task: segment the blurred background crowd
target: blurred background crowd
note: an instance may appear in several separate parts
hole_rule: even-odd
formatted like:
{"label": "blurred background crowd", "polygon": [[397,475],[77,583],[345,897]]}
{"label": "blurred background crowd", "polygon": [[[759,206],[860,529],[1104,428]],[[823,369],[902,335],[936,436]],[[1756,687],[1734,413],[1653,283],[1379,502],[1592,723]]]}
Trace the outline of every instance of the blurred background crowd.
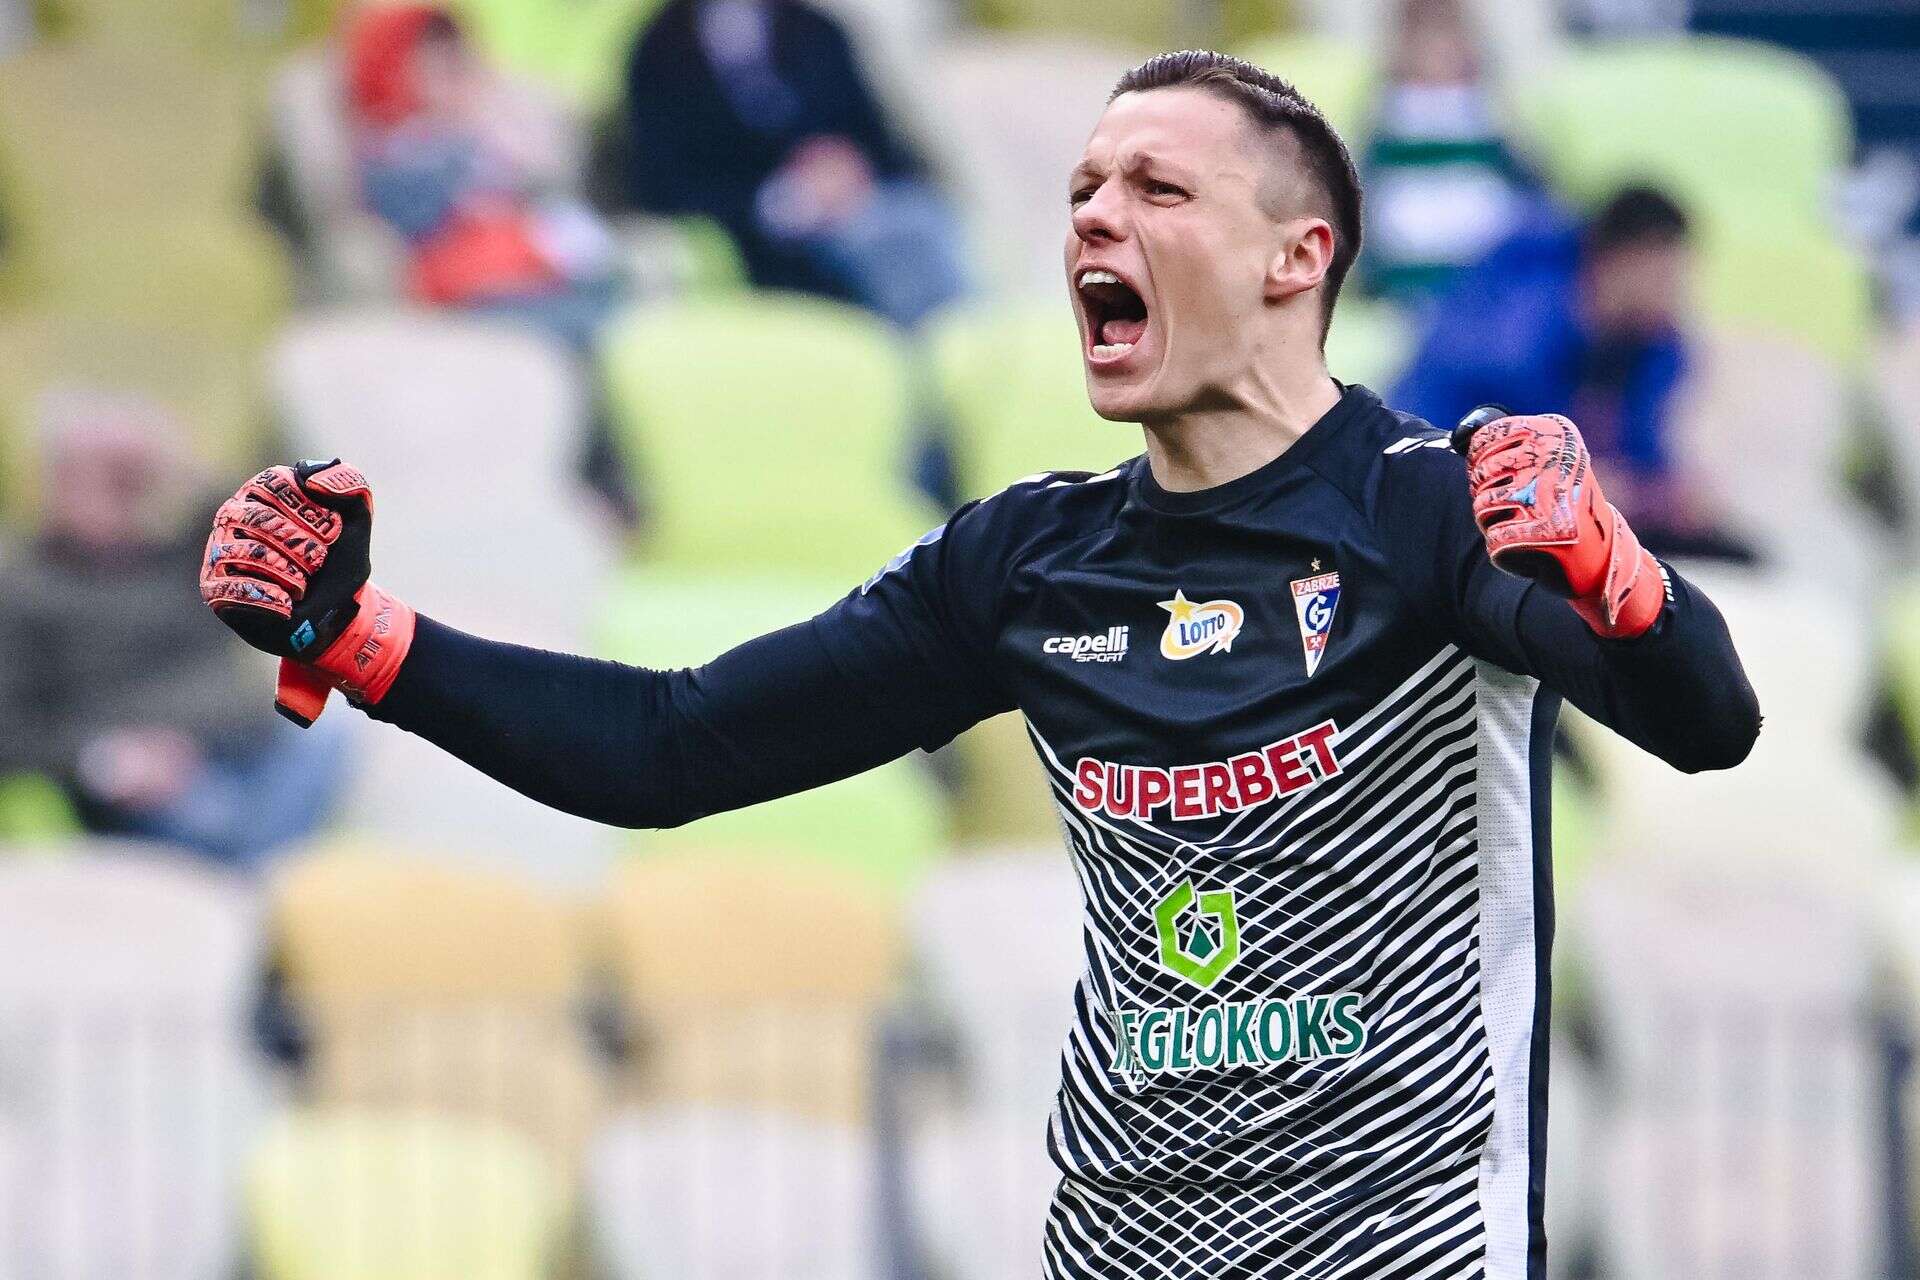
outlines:
{"label": "blurred background crowd", "polygon": [[0,1276],[7,1280],[525,1280],[996,1280],[1035,1273],[1050,1176],[1041,1141],[1080,956],[1077,892],[1019,721],[988,722],[940,753],[672,833],[616,833],[538,809],[416,741],[336,707],[305,734],[270,714],[271,664],[240,650],[197,602],[194,564],[214,502],[264,461],[343,455],[376,483],[382,584],[464,630],[661,666],[690,664],[833,601],[961,502],[1043,468],[1103,468],[1140,450],[1137,431],[1091,417],[1060,271],[1068,171],[1119,73],[1154,50],[1202,45],[1237,51],[1298,84],[1348,137],[1368,186],[1367,248],[1329,336],[1330,370],[1442,425],[1484,400],[1573,416],[1644,540],[1705,583],[1727,611],[1767,716],[1758,750],[1735,773],[1685,780],[1568,714],[1556,787],[1557,950],[1549,1223],[1555,1276],[1752,1280],[1914,1276],[1910,1043],[1920,989],[1920,8],[1897,0],[687,0],[0,0]]}

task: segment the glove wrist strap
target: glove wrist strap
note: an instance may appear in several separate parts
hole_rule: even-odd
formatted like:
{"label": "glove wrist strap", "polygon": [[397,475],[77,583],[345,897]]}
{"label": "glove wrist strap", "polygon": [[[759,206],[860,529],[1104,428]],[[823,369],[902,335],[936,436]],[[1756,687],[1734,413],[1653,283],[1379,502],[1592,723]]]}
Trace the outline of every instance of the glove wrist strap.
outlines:
{"label": "glove wrist strap", "polygon": [[1658,620],[1665,604],[1666,592],[1663,576],[1655,559],[1643,548],[1625,520],[1615,508],[1607,507],[1611,522],[1606,573],[1598,595],[1574,598],[1569,603],[1595,633],[1608,639],[1627,639],[1644,635]]}
{"label": "glove wrist strap", "polygon": [[323,708],[327,688],[339,689],[354,705],[369,706],[379,703],[389,691],[410,648],[417,623],[414,610],[370,581],[361,587],[355,598],[359,608],[354,618],[326,650],[309,664],[283,660],[276,709],[299,724],[311,724]]}

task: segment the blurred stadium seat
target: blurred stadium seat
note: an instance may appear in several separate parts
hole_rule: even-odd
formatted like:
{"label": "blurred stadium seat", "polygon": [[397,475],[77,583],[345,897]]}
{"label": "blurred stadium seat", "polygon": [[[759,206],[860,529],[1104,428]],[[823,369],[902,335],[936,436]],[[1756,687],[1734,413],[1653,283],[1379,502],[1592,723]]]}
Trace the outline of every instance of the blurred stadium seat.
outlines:
{"label": "blurred stadium seat", "polygon": [[[613,558],[605,529],[575,472],[585,437],[585,388],[569,359],[545,341],[504,322],[398,309],[376,308],[315,313],[287,325],[272,353],[269,378],[294,456],[343,457],[363,469],[375,486],[381,513],[380,580],[393,590],[427,603],[435,617],[466,630],[556,648],[582,648],[592,603],[605,589]],[[593,872],[611,847],[607,831],[528,802],[410,734],[370,733],[347,809],[357,823],[386,835],[515,856],[563,876]]]}
{"label": "blurred stadium seat", "polygon": [[[60,237],[79,227],[107,226],[124,234],[136,233],[155,216],[214,218],[239,214],[249,206],[255,178],[255,90],[251,79],[231,62],[198,58],[143,41],[134,47],[44,44],[0,63],[0,206],[7,216],[10,250]],[[149,10],[141,0],[115,0],[129,10]]]}
{"label": "blurred stadium seat", "polygon": [[1675,38],[1603,42],[1572,46],[1549,75],[1535,76],[1515,102],[1556,186],[1580,203],[1594,203],[1625,182],[1652,181],[1671,191],[1699,219],[1703,254],[1703,303],[1718,321],[1792,334],[1841,359],[1861,355],[1869,319],[1866,274],[1857,254],[1838,242],[1828,209],[1851,154],[1852,134],[1846,104],[1837,86],[1816,64],[1777,47],[1725,39]]}
{"label": "blurred stadium seat", "polygon": [[[1689,578],[1707,591],[1728,621],[1765,717],[1765,727],[1750,757],[1735,770],[1686,777],[1610,733],[1583,736],[1605,785],[1604,832],[1595,842],[1602,851],[1641,850],[1680,861],[1735,850],[1757,871],[1767,862],[1828,865],[1843,876],[1884,856],[1896,843],[1900,802],[1890,782],[1863,764],[1855,740],[1856,715],[1867,701],[1873,643],[1864,602],[1837,600],[1823,588],[1818,616],[1809,616],[1806,595],[1797,576],[1756,574],[1705,565],[1681,565]],[[1818,797],[1818,824],[1808,822],[1811,797]]]}
{"label": "blurred stadium seat", "polygon": [[195,1280],[230,1274],[239,1254],[238,1191],[242,1157],[265,1106],[265,1087],[243,1033],[260,955],[256,905],[247,887],[167,849],[77,841],[62,858],[0,859],[0,1148],[0,1232],[0,1275],[55,1280]]}
{"label": "blurred stadium seat", "polygon": [[564,1179],[536,1146],[511,1129],[478,1120],[404,1111],[304,1110],[283,1115],[263,1139],[250,1164],[247,1196],[254,1268],[259,1280],[545,1280],[561,1245],[570,1200]]}
{"label": "blurred stadium seat", "polygon": [[627,57],[639,34],[665,0],[453,0],[452,6],[500,65],[563,96],[580,115],[595,116],[613,107],[620,96]]}
{"label": "blurred stadium seat", "polygon": [[1610,1273],[1657,1280],[1718,1276],[1754,1280],[1820,1275],[1838,1280],[1879,1275],[1877,1174],[1885,1127],[1871,1013],[1875,957],[1870,949],[1868,865],[1832,866],[1824,849],[1807,849],[1796,865],[1755,860],[1738,840],[1676,856],[1673,842],[1643,843],[1592,878],[1576,924],[1609,1085],[1602,1177],[1607,1216],[1603,1242]]}
{"label": "blurred stadium seat", "polygon": [[619,870],[605,900],[605,953],[637,1045],[629,1087],[635,1101],[602,1129],[589,1160],[588,1189],[599,1256],[617,1278],[705,1274],[718,1277],[808,1276],[831,1280],[876,1274],[871,1261],[877,1241],[871,1140],[864,1129],[875,1048],[873,1015],[897,978],[902,951],[895,901],[858,879],[807,867],[709,853],[635,860]]}
{"label": "blurred stadium seat", "polygon": [[669,1106],[628,1112],[611,1121],[596,1140],[586,1181],[596,1258],[610,1280],[654,1280],[659,1276],[709,1280],[771,1280],[776,1276],[818,1280],[864,1280],[884,1273],[877,1260],[876,1195],[870,1139],[859,1129],[766,1110]]}
{"label": "blurred stadium seat", "polygon": [[46,0],[44,7],[52,27],[66,39],[95,46],[134,49],[173,48],[204,56],[235,57],[292,34],[286,12],[293,4],[270,5],[229,0],[176,0],[160,6],[144,0]]}
{"label": "blurred stadium seat", "polygon": [[37,774],[15,774],[0,778],[0,857],[18,856],[33,847],[58,846],[79,831],[79,822],[64,792],[52,780]]}
{"label": "blurred stadium seat", "polygon": [[1088,405],[1079,334],[1062,282],[1060,298],[964,308],[941,318],[930,339],[932,361],[952,427],[952,444],[963,497],[985,497],[1022,478],[1053,469],[1101,472],[1141,452],[1140,435],[1132,425],[1109,423],[1098,417]]}
{"label": "blurred stadium seat", "polygon": [[1392,305],[1351,295],[1343,295],[1326,336],[1325,351],[1330,373],[1343,382],[1363,384],[1384,395],[1388,393],[1411,355],[1415,335],[1406,315]]}
{"label": "blurred stadium seat", "polygon": [[39,506],[38,417],[47,394],[74,390],[150,399],[176,417],[195,446],[188,468],[207,480],[256,467],[265,450],[257,379],[246,349],[199,333],[109,316],[84,317],[45,311],[0,312],[0,421],[0,529],[23,530],[32,524]]}
{"label": "blurred stadium seat", "polygon": [[831,578],[856,586],[938,522],[938,514],[909,490],[905,475],[910,404],[905,359],[889,329],[865,313],[812,298],[758,294],[643,306],[613,324],[604,342],[604,358],[617,425],[650,505],[649,561],[681,568],[725,572],[745,567]]}
{"label": "blurred stadium seat", "polygon": [[510,1127],[566,1160],[582,1140],[599,1100],[600,1083],[586,1043],[580,1008],[586,991],[588,955],[576,907],[519,877],[403,854],[347,849],[316,852],[285,865],[271,883],[271,939],[288,998],[312,1053],[304,1074],[307,1094],[323,1104],[473,1116]]}
{"label": "blurred stadium seat", "polygon": [[[1843,453],[1850,433],[1853,398],[1847,377],[1833,360],[1793,340],[1748,333],[1710,330],[1697,336],[1691,377],[1677,405],[1675,450],[1682,471],[1697,482],[1702,499],[1755,543],[1775,572],[1818,573],[1826,589],[1859,608],[1876,587],[1880,573],[1879,533],[1843,490]],[[1817,520],[1822,536],[1812,540],[1799,533],[1807,524],[1784,525],[1752,510],[1751,495],[1759,492],[1799,514],[1799,521]]]}
{"label": "blurred stadium seat", "polygon": [[948,1036],[953,1078],[945,1089],[914,1089],[912,1064],[901,1063],[888,1085],[914,1100],[902,1122],[903,1173],[915,1236],[935,1274],[966,1280],[991,1280],[1029,1272],[1058,1172],[1048,1157],[1043,1136],[1059,1082],[1061,1045],[1073,1015],[1072,989],[1085,964],[1079,886],[1065,853],[1058,848],[1003,850],[949,862],[928,878],[909,906],[914,1001],[902,1009],[902,1021],[923,1036]]}
{"label": "blurred stadium seat", "polygon": [[872,1063],[872,1017],[894,982],[902,955],[898,901],[857,877],[823,868],[732,856],[719,849],[629,860],[615,872],[602,904],[602,951],[639,1048],[630,1066],[627,1093],[650,1104],[764,1108],[840,1122],[864,1117]]}
{"label": "blurred stadium seat", "polygon": [[[943,849],[949,834],[948,806],[924,761],[908,758],[824,787],[702,819],[679,828],[639,833],[633,837],[635,847],[650,857],[671,850],[732,850],[838,868],[890,893],[912,882]],[[645,567],[629,570],[601,600],[596,652],[656,669],[698,666],[747,639],[804,621],[832,604],[850,589],[845,583],[742,570],[726,573]]]}
{"label": "blurred stadium seat", "polygon": [[954,35],[928,55],[922,93],[940,128],[928,141],[949,172],[954,196],[966,217],[972,248],[990,294],[1066,299],[1063,251],[1068,229],[1067,180],[1115,82],[1139,58],[1136,51],[1099,40],[973,34]]}
{"label": "blurred stadium seat", "polygon": [[61,235],[54,243],[12,259],[17,296],[37,309],[87,320],[143,326],[180,337],[194,335],[250,355],[263,345],[292,303],[293,281],[288,257],[277,238],[260,223],[240,218],[196,218],[172,221],[156,216],[144,219],[141,232],[130,234],[106,223],[85,224]]}
{"label": "blurred stadium seat", "polygon": [[1583,202],[1600,199],[1623,182],[1658,181],[1707,218],[1739,219],[1757,211],[1809,223],[1825,215],[1833,181],[1851,160],[1852,126],[1838,86],[1814,62],[1776,46],[1724,39],[1679,37],[1593,42],[1569,46],[1550,74],[1536,78],[1519,104],[1555,183]]}

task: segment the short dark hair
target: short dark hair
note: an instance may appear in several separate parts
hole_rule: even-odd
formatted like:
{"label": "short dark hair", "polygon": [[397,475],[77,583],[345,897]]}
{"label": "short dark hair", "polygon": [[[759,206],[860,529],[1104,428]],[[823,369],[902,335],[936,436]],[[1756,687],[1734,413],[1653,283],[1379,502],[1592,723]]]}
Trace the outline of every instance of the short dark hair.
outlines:
{"label": "short dark hair", "polygon": [[1334,241],[1333,256],[1323,281],[1323,340],[1337,297],[1362,244],[1362,197],[1360,181],[1349,150],[1323,114],[1290,83],[1242,59],[1213,51],[1189,50],[1159,54],[1122,75],[1109,97],[1109,103],[1125,93],[1188,86],[1205,89],[1240,105],[1257,127],[1268,134],[1285,133],[1298,145],[1302,165],[1324,199]]}
{"label": "short dark hair", "polygon": [[1594,256],[1628,246],[1677,244],[1689,239],[1691,225],[1687,213],[1664,191],[1649,185],[1630,185],[1620,189],[1601,205],[1587,222],[1583,239],[1587,256]]}

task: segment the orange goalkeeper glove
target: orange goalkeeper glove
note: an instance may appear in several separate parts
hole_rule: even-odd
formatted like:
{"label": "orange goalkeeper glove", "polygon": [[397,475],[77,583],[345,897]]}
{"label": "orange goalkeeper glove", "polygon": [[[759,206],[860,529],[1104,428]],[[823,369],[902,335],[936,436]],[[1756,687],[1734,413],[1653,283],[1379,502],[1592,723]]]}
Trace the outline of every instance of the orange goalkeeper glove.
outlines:
{"label": "orange goalkeeper glove", "polygon": [[201,596],[218,617],[253,647],[282,658],[275,708],[302,727],[312,724],[324,709],[329,690],[336,688],[360,706],[378,703],[391,686],[411,644],[415,625],[414,611],[369,581],[372,510],[371,488],[360,472],[335,460],[271,467],[257,475],[217,510],[200,574]]}
{"label": "orange goalkeeper glove", "polygon": [[1658,620],[1666,599],[1665,577],[1653,557],[1644,550],[1621,514],[1605,499],[1593,470],[1590,456],[1575,424],[1560,414],[1512,416],[1489,405],[1470,413],[1453,432],[1453,446],[1467,457],[1473,514],[1495,565],[1565,597],[1598,636],[1617,639],[1641,636]]}

